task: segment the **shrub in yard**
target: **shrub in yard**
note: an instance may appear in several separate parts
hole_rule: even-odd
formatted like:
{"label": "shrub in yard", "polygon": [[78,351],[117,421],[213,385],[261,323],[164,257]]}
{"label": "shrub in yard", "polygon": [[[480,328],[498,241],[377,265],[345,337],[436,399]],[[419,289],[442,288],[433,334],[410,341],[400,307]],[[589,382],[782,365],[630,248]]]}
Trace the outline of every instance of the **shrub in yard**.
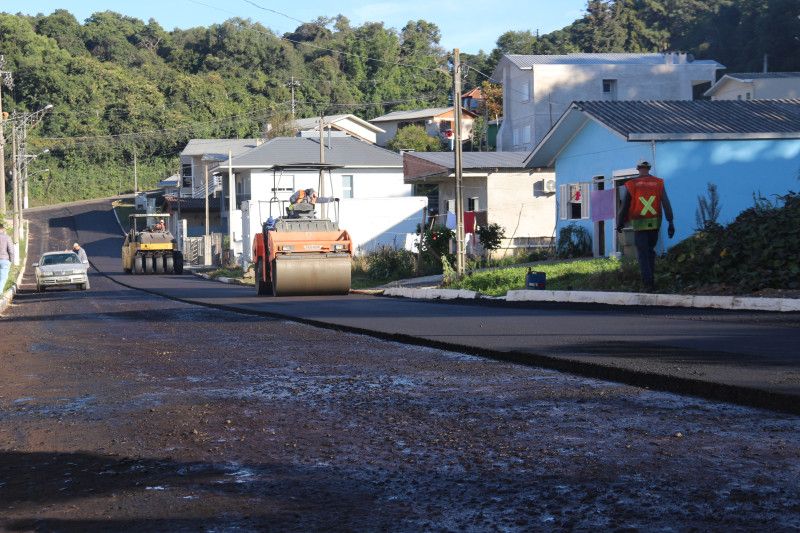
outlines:
{"label": "shrub in yard", "polygon": [[369,277],[376,280],[409,278],[414,276],[416,265],[416,256],[411,252],[404,249],[397,249],[390,247],[384,246],[369,254],[366,259],[366,272]]}
{"label": "shrub in yard", "polygon": [[592,256],[592,243],[590,233],[582,226],[572,223],[560,229],[559,233],[556,251],[558,257],[563,258],[575,258]]}
{"label": "shrub in yard", "polygon": [[449,252],[449,241],[455,237],[455,232],[452,230],[443,226],[435,226],[424,230],[419,247],[424,259],[423,262],[427,264],[439,264],[442,256],[446,256],[451,260],[451,255]]}
{"label": "shrub in yard", "polygon": [[500,248],[502,240],[505,236],[505,229],[497,223],[492,223],[485,226],[480,226],[477,231],[477,235],[480,243],[486,252],[490,252]]}
{"label": "shrub in yard", "polygon": [[741,291],[755,291],[766,288],[781,289],[800,289],[800,234],[797,230],[800,225],[800,194],[792,192],[779,198],[779,204],[768,204],[757,200],[755,206],[742,212],[732,223],[725,227],[712,226],[691,236],[670,249],[663,264],[662,274],[668,277],[677,287],[690,289],[712,285],[725,286]]}

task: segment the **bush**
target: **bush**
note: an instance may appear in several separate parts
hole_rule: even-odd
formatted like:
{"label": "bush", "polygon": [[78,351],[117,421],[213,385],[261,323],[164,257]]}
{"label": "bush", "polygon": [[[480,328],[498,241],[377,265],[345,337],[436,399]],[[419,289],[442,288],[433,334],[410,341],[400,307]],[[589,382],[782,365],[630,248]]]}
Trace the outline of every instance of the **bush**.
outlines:
{"label": "bush", "polygon": [[420,245],[420,251],[431,257],[438,262],[442,256],[449,256],[449,244],[451,239],[455,238],[455,232],[452,230],[443,226],[435,226],[432,228],[426,229],[423,234]]}
{"label": "bush", "polygon": [[484,249],[490,252],[500,248],[502,240],[505,236],[505,229],[497,223],[492,223],[478,228],[477,233],[479,241]]}
{"label": "bush", "polygon": [[588,231],[583,227],[574,223],[572,223],[560,229],[556,252],[558,257],[563,258],[576,258],[592,256],[592,244],[591,237]]}
{"label": "bush", "polygon": [[680,288],[691,289],[712,285],[729,287],[739,292],[749,292],[767,288],[780,289],[800,289],[800,234],[796,231],[800,224],[800,195],[792,192],[780,198],[777,204],[767,203],[758,198],[753,207],[742,212],[732,223],[725,227],[713,226],[697,233],[673,247],[667,254],[663,272]]}
{"label": "bush", "polygon": [[410,251],[403,249],[395,249],[391,247],[384,246],[371,253],[365,258],[366,266],[365,272],[369,278],[376,280],[391,280],[409,278],[414,276],[416,265],[416,256]]}

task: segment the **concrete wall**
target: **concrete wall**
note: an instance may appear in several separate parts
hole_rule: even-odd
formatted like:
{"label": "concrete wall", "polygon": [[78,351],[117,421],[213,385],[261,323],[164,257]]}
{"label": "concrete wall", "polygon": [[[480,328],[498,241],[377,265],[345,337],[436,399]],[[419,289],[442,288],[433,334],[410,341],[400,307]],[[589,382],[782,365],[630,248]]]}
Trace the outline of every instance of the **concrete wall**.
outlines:
{"label": "concrete wall", "polygon": [[[506,236],[503,247],[507,248],[526,247],[525,240],[547,238],[552,237],[555,224],[555,212],[554,195],[541,193],[541,181],[554,178],[553,173],[536,173],[531,171],[519,172],[493,172],[484,177],[464,177],[465,209],[468,197],[478,197],[481,210],[487,211],[488,222],[500,224],[505,230]],[[446,213],[448,201],[455,198],[455,188],[452,180],[439,185],[440,213]],[[513,240],[518,238],[517,245]]]}
{"label": "concrete wall", "polygon": [[[676,231],[674,239],[667,241],[665,225],[662,229],[659,251],[663,251],[694,233],[696,226],[695,214],[698,206],[698,197],[706,197],[708,183],[715,183],[721,198],[721,215],[718,221],[722,224],[731,223],[740,212],[753,206],[753,195],[759,193],[771,200],[792,190],[797,190],[800,170],[800,139],[715,141],[676,141],[651,143],[643,142],[627,142],[592,121],[578,134],[556,160],[556,179],[558,184],[590,182],[594,176],[601,175],[611,179],[613,172],[634,167],[637,159],[646,158],[654,163],[651,173],[663,179],[674,210]],[[597,240],[596,225],[589,220],[558,220],[557,230],[573,222],[585,227]],[[606,255],[610,255],[616,234],[613,220],[605,224]],[[559,200],[560,191],[556,196],[556,206]]]}
{"label": "concrete wall", "polygon": [[[511,151],[525,151],[532,150],[573,101],[624,100],[692,100],[694,83],[715,81],[715,68],[711,65],[687,63],[682,64],[666,63],[657,65],[649,64],[571,65],[537,65],[531,70],[522,70],[507,63],[504,71],[504,119],[498,139],[498,150]],[[519,127],[521,132],[526,126],[531,128],[530,142],[524,142],[522,132],[518,143],[513,143],[513,130]],[[603,80],[616,80],[615,89],[612,93],[603,93]],[[522,90],[525,83],[531,83],[531,99],[526,101]]]}
{"label": "concrete wall", "polygon": [[491,173],[488,178],[488,223],[497,223],[505,228],[506,236],[505,247],[525,247],[524,243],[515,244],[514,239],[527,239],[548,238],[553,236],[555,224],[555,206],[553,194],[544,194],[537,182],[554,178],[553,172],[541,173],[527,172],[505,173]]}

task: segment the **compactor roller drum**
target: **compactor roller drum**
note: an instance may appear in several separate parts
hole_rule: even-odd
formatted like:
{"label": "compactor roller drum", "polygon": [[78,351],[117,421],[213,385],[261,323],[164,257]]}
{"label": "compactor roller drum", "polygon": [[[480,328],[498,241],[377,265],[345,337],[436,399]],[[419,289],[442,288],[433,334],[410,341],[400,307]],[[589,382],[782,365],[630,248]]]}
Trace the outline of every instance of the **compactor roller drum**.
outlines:
{"label": "compactor roller drum", "polygon": [[[183,255],[177,248],[176,241],[171,233],[165,229],[146,226],[147,218],[156,218],[152,215],[130,215],[130,230],[126,236],[122,249],[122,264],[124,272],[138,274],[181,274],[183,270]],[[137,222],[139,226],[144,222],[144,229],[137,228]],[[157,215],[158,219],[169,215]]]}
{"label": "compactor roller drum", "polygon": [[264,227],[263,231],[254,238],[253,255],[255,259],[256,291],[257,295],[271,294],[275,296],[320,295],[348,294],[351,286],[351,267],[352,243],[348,232],[339,229],[337,224],[325,219],[280,219],[271,227]]}

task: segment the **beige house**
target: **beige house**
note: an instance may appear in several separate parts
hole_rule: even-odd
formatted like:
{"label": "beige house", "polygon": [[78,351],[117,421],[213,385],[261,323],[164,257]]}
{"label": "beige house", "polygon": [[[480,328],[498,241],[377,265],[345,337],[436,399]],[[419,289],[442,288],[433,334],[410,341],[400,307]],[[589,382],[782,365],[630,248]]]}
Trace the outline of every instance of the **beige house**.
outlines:
{"label": "beige house", "polygon": [[[348,135],[372,144],[376,144],[378,134],[386,133],[381,128],[352,114],[339,114],[339,115],[322,116],[324,124],[325,130],[338,131],[343,132]],[[309,131],[319,131],[319,125],[320,117],[312,117],[294,120],[293,124],[294,128],[300,132]]]}
{"label": "beige house", "polygon": [[736,73],[726,74],[704,94],[712,100],[738,100],[793,99],[800,98],[800,72],[767,72],[763,73]]}
{"label": "beige house", "polygon": [[[447,107],[405,111],[397,111],[369,120],[372,124],[382,128],[384,132],[377,134],[377,144],[384,147],[396,136],[399,129],[411,125],[418,125],[423,127],[431,136],[438,137],[445,143],[452,140],[454,123],[454,107]],[[470,139],[472,133],[474,121],[478,115],[462,108],[462,119],[461,138],[463,142]]]}
{"label": "beige house", "polygon": [[[498,224],[504,228],[506,236],[503,249],[527,249],[550,244],[553,240],[556,220],[555,191],[555,175],[553,171],[525,167],[525,160],[529,154],[522,152],[464,152],[463,157],[463,175],[464,211],[477,213],[478,223]],[[454,156],[450,152],[410,152],[404,154],[404,182],[415,185],[415,195],[428,194],[431,201],[429,211],[438,224],[446,225],[448,212],[455,212]]]}

